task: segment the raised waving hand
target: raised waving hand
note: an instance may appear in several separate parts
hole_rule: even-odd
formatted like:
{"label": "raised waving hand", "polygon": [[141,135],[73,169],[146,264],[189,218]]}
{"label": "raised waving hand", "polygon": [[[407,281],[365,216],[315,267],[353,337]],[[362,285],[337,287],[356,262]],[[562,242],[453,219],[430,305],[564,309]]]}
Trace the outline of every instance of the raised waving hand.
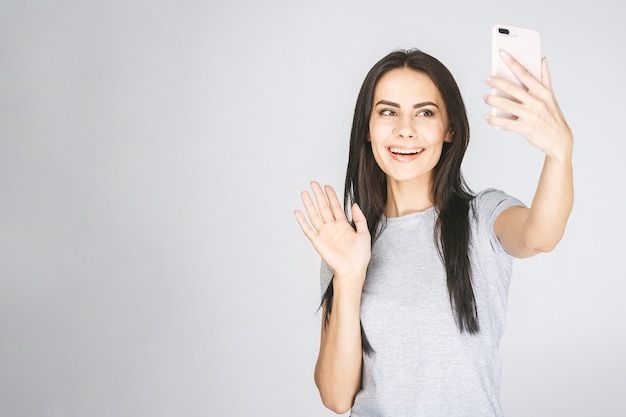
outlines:
{"label": "raised waving hand", "polygon": [[335,273],[335,277],[352,277],[359,276],[362,280],[371,256],[371,240],[365,217],[359,207],[355,203],[352,208],[352,216],[356,229],[350,224],[343,211],[337,196],[332,187],[328,186],[322,187],[316,182],[312,182],[311,186],[315,199],[315,203],[307,191],[302,192],[301,196],[308,216],[308,221],[301,211],[295,210],[296,218],[303,232],[323,259]]}

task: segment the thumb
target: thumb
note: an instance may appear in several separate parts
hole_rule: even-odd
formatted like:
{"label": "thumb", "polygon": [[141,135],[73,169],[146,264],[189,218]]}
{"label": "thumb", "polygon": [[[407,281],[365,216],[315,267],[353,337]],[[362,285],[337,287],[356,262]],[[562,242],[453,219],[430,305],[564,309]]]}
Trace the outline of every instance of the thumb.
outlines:
{"label": "thumb", "polygon": [[355,224],[357,233],[369,233],[368,227],[367,225],[367,221],[363,213],[357,203],[354,203],[352,207],[352,218]]}
{"label": "thumb", "polygon": [[547,87],[551,89],[552,87],[550,72],[549,72],[547,59],[548,58],[544,57],[541,62],[542,68],[542,78],[541,80],[543,84]]}

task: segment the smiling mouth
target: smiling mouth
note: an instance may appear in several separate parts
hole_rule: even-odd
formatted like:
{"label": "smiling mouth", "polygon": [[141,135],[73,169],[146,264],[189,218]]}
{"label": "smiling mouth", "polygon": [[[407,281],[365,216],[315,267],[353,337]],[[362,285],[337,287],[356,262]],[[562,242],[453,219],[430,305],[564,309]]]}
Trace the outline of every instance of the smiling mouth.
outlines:
{"label": "smiling mouth", "polygon": [[421,148],[402,148],[390,147],[389,150],[392,154],[399,155],[415,155],[420,153],[425,149]]}

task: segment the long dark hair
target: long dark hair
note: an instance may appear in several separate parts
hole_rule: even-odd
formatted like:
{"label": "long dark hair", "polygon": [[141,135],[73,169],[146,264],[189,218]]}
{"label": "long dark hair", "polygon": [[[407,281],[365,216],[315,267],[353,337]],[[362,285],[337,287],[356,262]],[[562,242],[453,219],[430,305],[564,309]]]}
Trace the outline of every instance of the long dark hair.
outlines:
{"label": "long dark hair", "polygon": [[[351,133],[348,165],[346,174],[344,196],[344,208],[348,217],[352,203],[357,203],[366,217],[373,243],[385,227],[383,212],[387,198],[387,178],[376,162],[368,138],[374,91],[378,80],[391,69],[408,68],[425,74],[433,81],[440,93],[445,104],[452,132],[452,140],[444,143],[440,160],[434,169],[431,193],[437,215],[434,236],[440,255],[445,265],[450,302],[460,332],[478,333],[479,329],[478,316],[472,284],[469,252],[470,240],[470,204],[474,196],[461,175],[461,164],[469,142],[469,126],[465,106],[458,87],[451,73],[439,60],[417,49],[392,52],[375,64],[365,78],[357,99]],[[325,324],[332,310],[333,286],[331,282],[323,297],[322,303],[326,308]],[[372,350],[362,333],[365,352]]]}

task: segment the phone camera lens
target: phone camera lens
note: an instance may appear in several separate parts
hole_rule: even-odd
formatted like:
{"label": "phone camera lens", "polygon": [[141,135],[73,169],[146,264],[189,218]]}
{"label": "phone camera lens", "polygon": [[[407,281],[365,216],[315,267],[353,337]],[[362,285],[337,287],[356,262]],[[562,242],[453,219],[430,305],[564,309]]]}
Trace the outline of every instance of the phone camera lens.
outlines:
{"label": "phone camera lens", "polygon": [[510,33],[510,31],[508,29],[504,28],[499,28],[498,31],[501,34],[509,35]]}

